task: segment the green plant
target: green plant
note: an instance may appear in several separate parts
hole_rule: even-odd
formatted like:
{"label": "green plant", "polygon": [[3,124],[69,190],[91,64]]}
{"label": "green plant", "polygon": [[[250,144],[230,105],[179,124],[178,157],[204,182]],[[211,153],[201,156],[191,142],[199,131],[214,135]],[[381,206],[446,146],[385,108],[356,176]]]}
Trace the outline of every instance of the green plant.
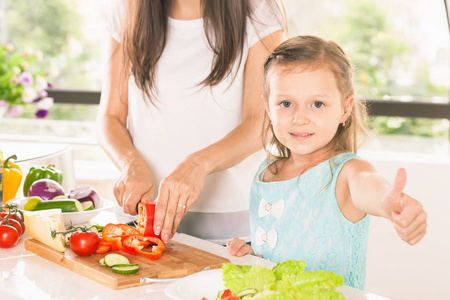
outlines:
{"label": "green plant", "polygon": [[12,117],[21,114],[24,105],[35,105],[36,108],[35,117],[40,118],[45,118],[48,114],[48,110],[53,104],[53,98],[48,97],[47,89],[51,88],[51,84],[48,83],[44,72],[40,71],[32,72],[32,66],[35,60],[41,60],[43,55],[40,51],[34,51],[30,48],[26,49],[23,53],[16,52],[12,44],[7,44],[0,47],[0,109],[7,110],[7,116]]}

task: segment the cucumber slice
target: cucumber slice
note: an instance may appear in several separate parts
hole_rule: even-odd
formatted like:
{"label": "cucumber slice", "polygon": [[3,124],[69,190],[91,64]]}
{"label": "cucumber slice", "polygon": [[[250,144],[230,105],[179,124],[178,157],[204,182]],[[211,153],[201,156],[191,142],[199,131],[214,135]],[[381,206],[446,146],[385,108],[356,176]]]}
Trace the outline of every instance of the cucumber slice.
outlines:
{"label": "cucumber slice", "polygon": [[112,272],[120,274],[133,274],[139,271],[139,266],[136,264],[119,264],[121,265],[116,265],[112,267]]}
{"label": "cucumber slice", "polygon": [[84,211],[93,210],[94,206],[93,207],[93,202],[91,201],[86,201],[81,203],[83,207]]}
{"label": "cucumber slice", "polygon": [[102,257],[99,261],[99,265],[102,266],[106,266],[105,259],[103,258]]}
{"label": "cucumber slice", "polygon": [[248,290],[244,290],[236,294],[235,296],[242,297],[247,296],[251,296],[257,293],[258,292],[254,289],[246,289]]}
{"label": "cucumber slice", "polygon": [[105,264],[110,267],[112,267],[116,265],[120,265],[123,264],[127,265],[130,263],[127,257],[124,256],[117,253],[109,253],[111,254],[107,254],[104,258]]}

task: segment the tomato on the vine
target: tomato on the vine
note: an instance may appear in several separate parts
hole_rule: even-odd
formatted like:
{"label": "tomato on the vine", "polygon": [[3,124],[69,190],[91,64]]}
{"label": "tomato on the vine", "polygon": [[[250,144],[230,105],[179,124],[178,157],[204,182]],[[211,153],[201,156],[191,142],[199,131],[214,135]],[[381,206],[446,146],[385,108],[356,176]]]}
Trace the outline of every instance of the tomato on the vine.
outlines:
{"label": "tomato on the vine", "polygon": [[84,232],[80,231],[75,231],[70,237],[70,247],[74,253],[80,256],[87,256],[91,255],[96,252],[99,245],[99,238],[97,233],[89,231]]}
{"label": "tomato on the vine", "polygon": [[0,225],[8,225],[13,227],[18,231],[19,237],[24,233],[22,227],[21,223],[17,220],[12,218],[0,218]]}
{"label": "tomato on the vine", "polygon": [[17,220],[20,224],[22,228],[22,233],[26,232],[25,231],[25,226],[24,221],[21,215],[15,214],[8,214],[8,212],[0,212],[0,218],[5,218]]}
{"label": "tomato on the vine", "polygon": [[12,226],[4,224],[0,224],[0,248],[10,248],[16,245],[19,239],[19,233],[17,229]]}

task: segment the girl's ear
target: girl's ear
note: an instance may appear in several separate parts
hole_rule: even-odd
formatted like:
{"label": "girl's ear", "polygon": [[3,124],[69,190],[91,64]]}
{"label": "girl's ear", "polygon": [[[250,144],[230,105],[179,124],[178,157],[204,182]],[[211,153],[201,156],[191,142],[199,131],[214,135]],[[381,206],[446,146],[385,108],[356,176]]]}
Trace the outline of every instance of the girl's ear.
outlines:
{"label": "girl's ear", "polygon": [[355,98],[354,95],[350,95],[346,100],[344,105],[342,114],[340,122],[341,123],[345,122],[351,114]]}

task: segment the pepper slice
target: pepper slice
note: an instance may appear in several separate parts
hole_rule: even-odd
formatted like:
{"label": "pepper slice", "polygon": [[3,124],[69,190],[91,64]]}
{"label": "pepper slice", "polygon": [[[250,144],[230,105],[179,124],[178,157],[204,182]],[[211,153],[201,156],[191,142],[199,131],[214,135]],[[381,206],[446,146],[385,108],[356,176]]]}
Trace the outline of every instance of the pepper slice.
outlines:
{"label": "pepper slice", "polygon": [[[164,242],[158,238],[154,237],[146,237],[142,235],[138,234],[139,235],[131,235],[123,239],[123,243],[124,247],[131,248],[138,254],[147,258],[154,260],[158,259],[165,250],[166,246]],[[151,244],[156,244],[151,247],[151,252],[145,251],[146,247]]]}
{"label": "pepper slice", "polygon": [[154,202],[140,202],[138,206],[138,214],[139,214],[136,227],[139,232],[143,235],[147,237],[156,237],[160,239],[161,238],[160,234],[156,235],[153,228],[155,211],[156,203]]}
{"label": "pepper slice", "polygon": [[109,223],[103,228],[102,233],[103,239],[108,242],[114,244],[117,249],[130,254],[136,254],[135,252],[124,248],[122,243],[122,239],[132,235],[140,234],[136,228],[129,226],[125,224],[115,224]]}

